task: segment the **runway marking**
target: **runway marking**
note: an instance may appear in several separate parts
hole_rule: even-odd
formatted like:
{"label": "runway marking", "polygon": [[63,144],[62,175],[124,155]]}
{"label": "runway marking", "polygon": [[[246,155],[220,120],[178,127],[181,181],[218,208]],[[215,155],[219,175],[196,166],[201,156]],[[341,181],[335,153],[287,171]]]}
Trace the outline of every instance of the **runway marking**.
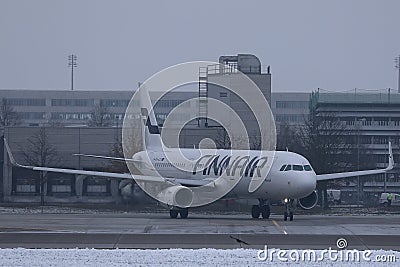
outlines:
{"label": "runway marking", "polygon": [[284,228],[278,224],[275,220],[272,220],[272,221],[276,227],[280,230],[286,235],[289,234],[284,230],[286,229],[282,229]]}

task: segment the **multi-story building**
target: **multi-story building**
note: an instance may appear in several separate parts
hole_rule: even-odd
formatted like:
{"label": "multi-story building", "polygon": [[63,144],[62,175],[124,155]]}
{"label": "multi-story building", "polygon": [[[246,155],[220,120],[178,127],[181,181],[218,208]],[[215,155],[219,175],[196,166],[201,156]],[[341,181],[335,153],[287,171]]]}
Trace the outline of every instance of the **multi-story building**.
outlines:
{"label": "multi-story building", "polygon": [[272,112],[274,116],[277,129],[279,131],[280,126],[299,126],[303,125],[308,118],[310,108],[309,104],[311,93],[293,92],[284,92],[280,93],[276,92],[272,92],[271,103]]}
{"label": "multi-story building", "polygon": [[[381,192],[400,192],[400,170],[399,166],[400,158],[400,94],[386,90],[370,92],[361,90],[355,90],[350,92],[334,93],[330,93],[319,90],[313,94],[311,105],[319,115],[327,114],[339,121],[345,133],[345,138],[348,148],[356,152],[348,155],[355,158],[355,164],[352,168],[357,169],[367,165],[371,167],[382,168],[386,167],[388,163],[387,152],[388,154],[388,142],[391,141],[393,148],[395,168],[385,175],[379,175],[371,176],[370,179],[361,179],[361,184],[357,186],[357,182],[353,182],[344,186],[342,189],[354,195],[355,191],[362,190],[365,194],[376,195]],[[346,154],[342,157],[346,161]]]}

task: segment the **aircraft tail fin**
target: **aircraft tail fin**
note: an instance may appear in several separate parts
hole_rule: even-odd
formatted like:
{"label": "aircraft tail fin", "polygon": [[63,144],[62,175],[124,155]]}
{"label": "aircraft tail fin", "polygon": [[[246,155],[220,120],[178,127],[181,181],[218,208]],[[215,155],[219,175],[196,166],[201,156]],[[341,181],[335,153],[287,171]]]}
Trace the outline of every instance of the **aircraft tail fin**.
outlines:
{"label": "aircraft tail fin", "polygon": [[153,107],[148,91],[144,85],[142,85],[139,90],[140,98],[140,110],[142,118],[144,129],[145,147],[152,150],[161,150],[164,146],[161,137],[161,133],[157,123]]}

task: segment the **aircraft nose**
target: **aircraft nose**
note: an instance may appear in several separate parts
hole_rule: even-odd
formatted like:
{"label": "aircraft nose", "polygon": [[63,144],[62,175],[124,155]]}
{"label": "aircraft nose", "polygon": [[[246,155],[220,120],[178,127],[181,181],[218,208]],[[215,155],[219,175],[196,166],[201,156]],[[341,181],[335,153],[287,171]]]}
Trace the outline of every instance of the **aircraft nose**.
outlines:
{"label": "aircraft nose", "polygon": [[307,195],[314,191],[316,187],[316,176],[315,174],[310,172],[305,174],[303,180],[304,178],[304,191],[306,191],[306,195]]}
{"label": "aircraft nose", "polygon": [[294,188],[293,186],[292,188],[294,189],[296,197],[303,197],[308,195],[314,191],[316,187],[316,177],[314,173],[308,172],[310,173],[306,173],[298,174],[298,178],[297,176],[296,179],[292,179],[296,181]]}

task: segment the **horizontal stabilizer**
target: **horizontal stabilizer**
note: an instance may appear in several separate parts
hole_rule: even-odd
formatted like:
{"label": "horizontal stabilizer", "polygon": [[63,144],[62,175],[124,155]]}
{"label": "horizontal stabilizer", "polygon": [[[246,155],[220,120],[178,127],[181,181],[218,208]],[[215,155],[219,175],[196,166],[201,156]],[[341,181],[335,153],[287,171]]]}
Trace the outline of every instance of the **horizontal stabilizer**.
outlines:
{"label": "horizontal stabilizer", "polygon": [[116,157],[106,156],[95,155],[85,154],[72,154],[75,156],[80,156],[92,158],[96,158],[109,160],[122,161],[126,162],[142,164],[145,167],[150,170],[154,170],[153,166],[152,166],[146,162],[141,160],[137,160],[133,159]]}

